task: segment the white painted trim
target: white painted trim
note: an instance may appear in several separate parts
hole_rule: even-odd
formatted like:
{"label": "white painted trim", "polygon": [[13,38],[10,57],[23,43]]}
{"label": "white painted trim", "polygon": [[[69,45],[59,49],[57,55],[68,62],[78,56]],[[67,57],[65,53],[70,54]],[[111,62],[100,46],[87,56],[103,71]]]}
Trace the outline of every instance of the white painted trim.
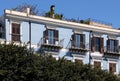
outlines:
{"label": "white painted trim", "polygon": [[88,31],[93,30],[93,31],[102,33],[111,34],[111,31],[113,35],[114,34],[119,35],[120,34],[120,30],[111,28],[102,27],[89,25],[78,23],[72,22],[61,20],[50,18],[40,16],[32,15],[27,15],[27,13],[20,12],[16,11],[9,10],[5,10],[5,14],[6,18],[10,19],[8,18],[17,19],[23,21],[29,21],[30,20],[35,23],[48,24],[56,26],[56,27],[59,26],[66,28],[68,28],[83,30]]}
{"label": "white painted trim", "polygon": [[72,61],[75,62],[75,58],[77,60],[82,60],[84,65],[84,58],[80,57],[73,57],[74,60]]}
{"label": "white painted trim", "polygon": [[92,65],[94,65],[95,60],[97,62],[101,62],[101,70],[103,65],[103,64],[102,60],[96,59],[92,59],[92,63],[93,61]]}

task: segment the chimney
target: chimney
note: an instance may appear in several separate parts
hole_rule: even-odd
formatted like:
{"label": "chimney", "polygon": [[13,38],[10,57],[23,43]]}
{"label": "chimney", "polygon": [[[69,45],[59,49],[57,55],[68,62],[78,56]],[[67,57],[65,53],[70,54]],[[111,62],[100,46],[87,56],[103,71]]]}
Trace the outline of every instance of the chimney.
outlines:
{"label": "chimney", "polygon": [[51,5],[50,10],[50,16],[51,18],[55,18],[55,12],[54,14],[55,8],[55,6],[53,5]]}
{"label": "chimney", "polygon": [[29,16],[30,12],[30,8],[27,8],[27,13]]}

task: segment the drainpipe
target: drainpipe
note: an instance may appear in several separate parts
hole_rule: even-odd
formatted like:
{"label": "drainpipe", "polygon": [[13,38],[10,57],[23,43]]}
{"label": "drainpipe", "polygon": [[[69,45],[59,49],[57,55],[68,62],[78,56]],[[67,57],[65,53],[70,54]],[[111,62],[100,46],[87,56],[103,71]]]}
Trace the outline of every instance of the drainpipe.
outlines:
{"label": "drainpipe", "polygon": [[29,21],[29,47],[31,53],[31,21]]}
{"label": "drainpipe", "polygon": [[91,39],[92,31],[90,31],[89,34],[89,66],[91,63]]}
{"label": "drainpipe", "polygon": [[[31,22],[30,19],[29,19],[29,48],[31,53]],[[27,16],[29,16],[30,15],[30,8],[27,8]],[[29,17],[28,17],[29,18]]]}

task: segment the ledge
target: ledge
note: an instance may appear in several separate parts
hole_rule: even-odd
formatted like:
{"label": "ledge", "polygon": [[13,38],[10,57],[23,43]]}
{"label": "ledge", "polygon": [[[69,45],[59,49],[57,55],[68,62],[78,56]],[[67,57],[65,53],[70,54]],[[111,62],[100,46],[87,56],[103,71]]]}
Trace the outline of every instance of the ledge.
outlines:
{"label": "ledge", "polygon": [[119,35],[120,31],[120,30],[112,28],[108,28],[96,26],[89,25],[78,23],[67,21],[61,20],[50,18],[40,16],[32,15],[26,13],[15,11],[9,10],[5,10],[5,12],[4,13],[6,18],[10,19],[24,21],[28,21],[26,22],[31,21],[33,23],[46,24],[44,25],[49,24],[57,27],[58,26],[66,28],[70,28],[74,29],[72,28],[86,31],[91,31],[92,30],[96,32],[106,33],[107,34],[111,34],[112,31],[112,34]]}

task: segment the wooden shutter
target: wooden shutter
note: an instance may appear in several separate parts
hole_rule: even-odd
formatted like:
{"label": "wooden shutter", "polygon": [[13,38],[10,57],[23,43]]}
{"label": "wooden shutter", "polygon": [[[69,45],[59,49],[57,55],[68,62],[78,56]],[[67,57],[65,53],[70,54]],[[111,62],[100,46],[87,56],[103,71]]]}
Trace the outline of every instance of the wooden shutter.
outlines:
{"label": "wooden shutter", "polygon": [[48,40],[48,29],[46,29],[43,33],[43,38],[44,38],[43,40],[46,44],[46,40]]}
{"label": "wooden shutter", "polygon": [[107,42],[107,52],[110,52],[110,39],[108,39]]}
{"label": "wooden shutter", "polygon": [[14,41],[20,41],[20,24],[14,23],[12,23],[12,25],[11,30],[12,28],[11,33],[12,31],[11,40]]}
{"label": "wooden shutter", "polygon": [[113,73],[114,72],[116,72],[116,64],[114,63],[109,63],[109,71]]}
{"label": "wooden shutter", "polygon": [[100,52],[103,53],[104,53],[104,39],[102,38],[100,38]]}
{"label": "wooden shutter", "polygon": [[115,52],[119,52],[118,47],[118,40],[115,40]]}
{"label": "wooden shutter", "polygon": [[86,35],[82,34],[79,36],[81,37],[80,41],[81,45],[80,43],[81,46],[79,47],[84,48],[85,48],[85,36]]}
{"label": "wooden shutter", "polygon": [[113,72],[116,72],[116,64],[114,62],[112,66],[113,68]]}
{"label": "wooden shutter", "polygon": [[95,68],[99,68],[100,70],[101,66],[101,62],[94,61],[94,66]]}
{"label": "wooden shutter", "polygon": [[73,34],[72,37],[71,45],[74,47],[75,47],[75,34]]}
{"label": "wooden shutter", "polygon": [[95,50],[95,37],[92,37],[91,44],[91,49],[93,53]]}
{"label": "wooden shutter", "polygon": [[60,31],[56,30],[55,31],[55,41],[58,41],[59,37],[59,33],[58,32]]}

